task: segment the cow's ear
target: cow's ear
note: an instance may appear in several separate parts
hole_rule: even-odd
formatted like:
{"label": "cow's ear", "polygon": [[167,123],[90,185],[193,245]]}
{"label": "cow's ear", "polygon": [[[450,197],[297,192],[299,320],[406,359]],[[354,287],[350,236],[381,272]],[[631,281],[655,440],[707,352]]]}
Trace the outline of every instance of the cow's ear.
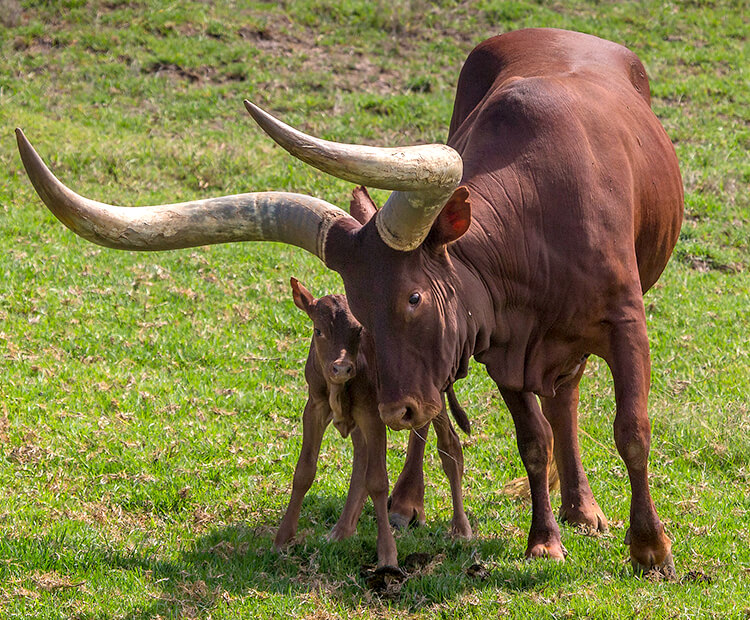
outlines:
{"label": "cow's ear", "polygon": [[315,305],[315,300],[311,293],[295,278],[291,277],[290,281],[294,302],[297,307],[310,315]]}
{"label": "cow's ear", "polygon": [[469,228],[471,221],[471,209],[469,197],[469,189],[465,186],[460,186],[453,193],[434,223],[426,242],[435,247],[444,246],[460,238]]}
{"label": "cow's ear", "polygon": [[364,186],[357,186],[352,192],[352,198],[350,204],[350,213],[360,224],[364,225],[374,216],[377,211],[377,206],[371,198],[367,190]]}

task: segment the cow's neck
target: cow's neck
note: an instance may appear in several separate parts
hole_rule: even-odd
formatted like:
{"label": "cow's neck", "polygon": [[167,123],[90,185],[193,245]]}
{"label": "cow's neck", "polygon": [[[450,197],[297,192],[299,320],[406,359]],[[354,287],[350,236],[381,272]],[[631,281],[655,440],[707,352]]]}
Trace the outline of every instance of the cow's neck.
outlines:
{"label": "cow's neck", "polygon": [[491,293],[473,265],[465,260],[461,254],[449,251],[455,272],[454,286],[457,303],[457,335],[454,368],[451,381],[467,376],[470,357],[479,355],[489,347],[494,320],[493,303]]}

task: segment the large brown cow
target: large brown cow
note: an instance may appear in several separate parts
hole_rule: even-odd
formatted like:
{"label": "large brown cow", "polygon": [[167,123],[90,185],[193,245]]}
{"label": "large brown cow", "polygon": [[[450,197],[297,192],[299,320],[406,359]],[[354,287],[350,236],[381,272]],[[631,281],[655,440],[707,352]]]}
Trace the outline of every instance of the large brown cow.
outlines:
{"label": "large brown cow", "polygon": [[530,481],[533,514],[526,555],[563,558],[564,552],[547,492],[547,465],[552,457],[552,439],[560,473],[563,517],[598,526],[601,515],[581,466],[577,442],[578,384],[589,353],[603,357],[612,372],[616,402],[614,440],[628,471],[632,493],[628,542],[633,568],[675,574],[670,544],[649,493],[647,466],[651,438],[647,407],[650,378],[650,357],[642,295],[663,271],[678,236],[683,206],[681,179],[674,149],[649,104],[649,86],[641,61],[625,47],[588,35],[552,29],[529,29],[497,36],[477,46],[461,71],[447,145],[384,149],[330,143],[299,133],[248,103],[251,114],[274,139],[299,158],[337,176],[362,184],[395,190],[383,208],[364,225],[332,205],[310,197],[281,193],[260,193],[135,209],[104,205],[81,197],[57,182],[19,131],[19,144],[26,168],[40,196],[66,225],[93,242],[122,249],[155,250],[239,240],[280,240],[311,251],[342,276],[352,312],[375,339],[380,417],[393,429],[420,427],[441,411],[441,390],[465,373],[471,355],[486,367],[509,408],[516,426],[518,446]]}

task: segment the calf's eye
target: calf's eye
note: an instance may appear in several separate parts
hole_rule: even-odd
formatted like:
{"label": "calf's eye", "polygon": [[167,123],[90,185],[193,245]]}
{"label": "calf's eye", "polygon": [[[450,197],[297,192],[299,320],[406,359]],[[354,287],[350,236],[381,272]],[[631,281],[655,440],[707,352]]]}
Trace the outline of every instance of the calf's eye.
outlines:
{"label": "calf's eye", "polygon": [[318,337],[322,336],[322,333],[320,329],[316,328],[314,328],[314,335]]}
{"label": "calf's eye", "polygon": [[415,306],[419,303],[421,299],[421,295],[416,292],[411,294],[409,298],[409,304],[413,306]]}

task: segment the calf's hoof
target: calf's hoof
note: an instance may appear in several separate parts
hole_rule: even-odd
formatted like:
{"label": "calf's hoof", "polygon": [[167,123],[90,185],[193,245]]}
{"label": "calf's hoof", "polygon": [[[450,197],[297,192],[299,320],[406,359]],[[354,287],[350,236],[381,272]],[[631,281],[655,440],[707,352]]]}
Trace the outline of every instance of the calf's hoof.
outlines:
{"label": "calf's hoof", "polygon": [[274,551],[281,551],[293,538],[295,534],[295,531],[290,531],[280,528],[276,535],[273,543],[273,547]]}
{"label": "calf's hoof", "polygon": [[326,537],[328,541],[339,541],[343,540],[352,536],[357,529],[336,524],[332,529],[327,535]]}
{"label": "calf's hoof", "polygon": [[672,553],[670,552],[660,564],[642,564],[637,560],[631,557],[631,565],[636,576],[641,576],[667,580],[668,581],[676,581],[677,575]]}

